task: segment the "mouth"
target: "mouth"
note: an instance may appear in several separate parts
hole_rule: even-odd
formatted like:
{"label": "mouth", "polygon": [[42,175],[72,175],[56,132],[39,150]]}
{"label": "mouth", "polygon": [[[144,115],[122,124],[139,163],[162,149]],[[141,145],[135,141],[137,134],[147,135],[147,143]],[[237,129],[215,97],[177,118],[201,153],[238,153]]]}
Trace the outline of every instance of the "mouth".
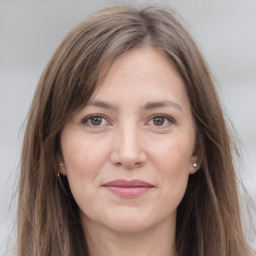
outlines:
{"label": "mouth", "polygon": [[133,180],[129,181],[120,179],[118,180],[116,180],[108,182],[102,185],[104,187],[109,191],[121,197],[130,198],[138,197],[139,196],[147,192],[153,188],[154,187],[152,184],[139,180]]}

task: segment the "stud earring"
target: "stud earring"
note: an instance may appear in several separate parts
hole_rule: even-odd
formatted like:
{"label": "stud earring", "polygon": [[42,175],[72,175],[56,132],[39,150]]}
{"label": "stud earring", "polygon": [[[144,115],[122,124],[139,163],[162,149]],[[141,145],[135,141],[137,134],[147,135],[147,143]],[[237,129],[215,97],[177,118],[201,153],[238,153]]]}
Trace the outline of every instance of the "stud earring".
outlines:
{"label": "stud earring", "polygon": [[198,167],[198,165],[199,164],[195,163],[193,165],[194,168]]}
{"label": "stud earring", "polygon": [[[60,172],[57,173],[58,178],[62,178],[60,176]],[[61,168],[64,166],[62,165],[64,164],[60,163]]]}

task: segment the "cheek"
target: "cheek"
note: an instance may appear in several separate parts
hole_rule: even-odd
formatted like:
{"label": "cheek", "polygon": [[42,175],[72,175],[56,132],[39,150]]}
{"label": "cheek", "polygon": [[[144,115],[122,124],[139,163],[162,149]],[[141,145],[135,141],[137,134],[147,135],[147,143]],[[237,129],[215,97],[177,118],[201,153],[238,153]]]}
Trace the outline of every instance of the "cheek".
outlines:
{"label": "cheek", "polygon": [[79,205],[84,204],[81,202],[85,201],[88,203],[95,188],[99,183],[99,177],[102,169],[107,161],[108,154],[109,148],[106,144],[111,144],[102,139],[96,141],[94,137],[85,135],[82,129],[78,129],[71,127],[74,129],[64,129],[61,135],[61,141],[62,151],[65,169],[65,175],[67,175],[68,180],[71,191],[75,199]]}
{"label": "cheek", "polygon": [[93,205],[93,200],[92,200],[94,191],[97,184],[97,177],[104,164],[106,155],[102,149],[101,150],[98,148],[103,146],[100,143],[92,145],[88,139],[86,140],[81,136],[71,136],[67,137],[63,136],[62,145],[62,150],[64,162],[65,169],[65,173],[67,176],[71,192],[75,200],[81,209],[87,209],[88,204]]}
{"label": "cheek", "polygon": [[73,130],[71,135],[71,132],[63,133],[61,142],[64,161],[67,175],[69,176],[74,175],[82,175],[93,174],[95,171],[99,170],[101,165],[102,165],[106,155],[107,148],[100,142],[96,143],[89,138],[84,136],[83,134],[76,134]]}
{"label": "cheek", "polygon": [[166,175],[179,174],[187,170],[188,174],[191,163],[191,159],[193,151],[194,146],[193,141],[185,138],[185,137],[181,139],[174,136],[171,138],[167,138],[166,140],[162,141],[153,147],[150,147],[151,149],[150,153],[156,164],[162,166],[161,170],[162,169]]}
{"label": "cheek", "polygon": [[191,162],[191,156],[193,149],[192,143],[187,144],[185,141],[176,140],[172,140],[172,142],[165,143],[165,144],[154,148],[152,155],[154,155],[154,163],[157,174],[161,184],[162,184],[162,192],[165,203],[171,207],[176,208],[182,199],[186,190]]}
{"label": "cheek", "polygon": [[187,165],[183,163],[178,161],[174,162],[170,161],[168,164],[169,167],[163,169],[161,174],[162,186],[161,191],[164,204],[169,210],[169,211],[173,211],[177,208],[181,201],[184,196],[187,186],[189,174]]}

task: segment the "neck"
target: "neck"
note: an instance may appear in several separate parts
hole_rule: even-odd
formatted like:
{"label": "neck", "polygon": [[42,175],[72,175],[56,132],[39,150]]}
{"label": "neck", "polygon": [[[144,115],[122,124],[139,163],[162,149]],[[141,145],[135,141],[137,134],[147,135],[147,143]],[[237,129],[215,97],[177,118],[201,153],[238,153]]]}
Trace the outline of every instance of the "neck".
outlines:
{"label": "neck", "polygon": [[96,227],[94,223],[87,223],[85,230],[87,246],[88,246],[90,256],[121,256],[119,255],[126,256],[130,255],[137,256],[149,256],[153,255],[164,256],[177,256],[175,244],[175,223],[170,223],[170,221],[165,221],[162,223],[157,225],[149,230],[145,230],[138,232],[118,232],[111,230],[107,228],[100,227]]}

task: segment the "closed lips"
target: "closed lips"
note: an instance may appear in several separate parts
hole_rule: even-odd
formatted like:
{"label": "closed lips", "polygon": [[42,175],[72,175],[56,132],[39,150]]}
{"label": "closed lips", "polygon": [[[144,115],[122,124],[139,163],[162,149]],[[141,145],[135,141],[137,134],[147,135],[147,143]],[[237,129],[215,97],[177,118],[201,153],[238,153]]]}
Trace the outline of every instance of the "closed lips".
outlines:
{"label": "closed lips", "polygon": [[108,191],[109,191],[118,196],[124,198],[134,198],[139,197],[139,196],[144,194],[152,188],[154,187],[153,185],[143,181],[139,180],[133,180],[129,181],[125,180],[115,180],[104,184],[103,187],[106,187]]}
{"label": "closed lips", "polygon": [[152,187],[154,186],[146,182],[139,180],[133,180],[129,181],[120,179],[118,180],[116,180],[108,182],[104,184],[103,185],[103,186],[114,187],[128,187],[126,188],[133,187]]}

